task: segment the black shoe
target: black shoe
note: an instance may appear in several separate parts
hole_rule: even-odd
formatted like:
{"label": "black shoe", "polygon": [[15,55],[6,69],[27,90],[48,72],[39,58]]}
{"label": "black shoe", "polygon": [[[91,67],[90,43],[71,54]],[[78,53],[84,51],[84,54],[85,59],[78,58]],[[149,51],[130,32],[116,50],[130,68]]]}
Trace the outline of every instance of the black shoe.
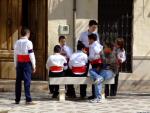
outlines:
{"label": "black shoe", "polygon": [[91,95],[93,96],[88,97],[89,100],[90,98],[90,100],[95,98],[95,96]]}
{"label": "black shoe", "polygon": [[109,95],[111,96],[116,96],[116,93],[112,93],[112,94]]}
{"label": "black shoe", "polygon": [[58,96],[58,94],[54,94],[53,93],[52,98],[57,98]]}
{"label": "black shoe", "polygon": [[86,95],[80,95],[81,100],[82,99],[86,98]]}
{"label": "black shoe", "polygon": [[86,96],[80,96],[80,99],[84,100],[85,98],[86,100]]}
{"label": "black shoe", "polygon": [[19,104],[21,102],[16,102],[13,104]]}
{"label": "black shoe", "polygon": [[67,94],[66,96],[69,98],[76,98],[76,94]]}

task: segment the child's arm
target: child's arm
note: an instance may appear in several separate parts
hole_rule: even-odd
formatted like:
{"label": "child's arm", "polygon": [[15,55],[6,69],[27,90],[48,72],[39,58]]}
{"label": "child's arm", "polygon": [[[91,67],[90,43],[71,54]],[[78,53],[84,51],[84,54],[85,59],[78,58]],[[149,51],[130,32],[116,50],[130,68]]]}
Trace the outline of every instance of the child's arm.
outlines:
{"label": "child's arm", "polygon": [[46,63],[46,69],[49,70],[50,64],[49,65],[50,60],[49,62],[49,56]]}
{"label": "child's arm", "polygon": [[68,66],[67,61],[64,56],[64,70],[67,70]]}
{"label": "child's arm", "polygon": [[125,62],[126,58],[125,50],[123,50],[119,52],[117,56],[121,63]]}

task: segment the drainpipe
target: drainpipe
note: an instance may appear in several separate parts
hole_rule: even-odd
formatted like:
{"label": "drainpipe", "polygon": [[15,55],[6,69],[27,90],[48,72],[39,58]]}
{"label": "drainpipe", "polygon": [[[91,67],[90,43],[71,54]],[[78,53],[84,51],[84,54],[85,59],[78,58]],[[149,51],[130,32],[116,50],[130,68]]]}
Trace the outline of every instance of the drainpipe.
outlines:
{"label": "drainpipe", "polygon": [[76,24],[75,26],[76,22],[76,0],[73,0],[73,50],[75,53],[76,43],[76,34],[75,32],[76,28]]}

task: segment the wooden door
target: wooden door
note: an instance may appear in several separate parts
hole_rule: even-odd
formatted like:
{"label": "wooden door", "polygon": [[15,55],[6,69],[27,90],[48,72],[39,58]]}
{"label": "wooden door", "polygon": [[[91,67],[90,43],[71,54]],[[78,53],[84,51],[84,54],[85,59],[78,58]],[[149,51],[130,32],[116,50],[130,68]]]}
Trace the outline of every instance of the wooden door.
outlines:
{"label": "wooden door", "polygon": [[28,10],[26,14],[24,12],[25,16],[26,17],[22,17],[26,19],[26,18],[29,20],[25,20],[28,25],[27,25],[31,31],[31,36],[30,38],[33,43],[36,59],[36,63],[37,69],[36,73],[33,75],[33,79],[40,80],[45,80],[46,78],[46,61],[46,45],[47,29],[47,0],[24,0],[25,4],[28,5],[26,10]]}
{"label": "wooden door", "polygon": [[22,1],[20,0],[0,0],[0,78],[3,79],[14,79],[15,77],[15,70],[13,60],[13,48],[14,42],[18,39],[19,35],[19,31],[21,24],[21,13]]}

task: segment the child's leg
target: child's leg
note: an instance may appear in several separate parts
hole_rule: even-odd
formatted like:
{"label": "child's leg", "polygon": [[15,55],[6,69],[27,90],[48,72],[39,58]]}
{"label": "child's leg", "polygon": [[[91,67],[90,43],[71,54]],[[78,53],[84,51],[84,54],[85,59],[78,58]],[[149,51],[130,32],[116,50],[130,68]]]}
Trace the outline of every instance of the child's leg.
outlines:
{"label": "child's leg", "polygon": [[115,74],[110,70],[102,70],[100,74],[105,80],[109,80],[109,79],[113,78],[113,74]]}
{"label": "child's leg", "polygon": [[95,72],[91,69],[89,72],[90,72],[90,78],[95,81],[100,75]]}
{"label": "child's leg", "polygon": [[105,97],[109,96],[109,91],[110,93],[109,88],[109,84],[106,84],[105,87]]}
{"label": "child's leg", "polygon": [[95,96],[97,99],[101,99],[102,86],[102,82],[97,83],[99,84],[95,84]]}

